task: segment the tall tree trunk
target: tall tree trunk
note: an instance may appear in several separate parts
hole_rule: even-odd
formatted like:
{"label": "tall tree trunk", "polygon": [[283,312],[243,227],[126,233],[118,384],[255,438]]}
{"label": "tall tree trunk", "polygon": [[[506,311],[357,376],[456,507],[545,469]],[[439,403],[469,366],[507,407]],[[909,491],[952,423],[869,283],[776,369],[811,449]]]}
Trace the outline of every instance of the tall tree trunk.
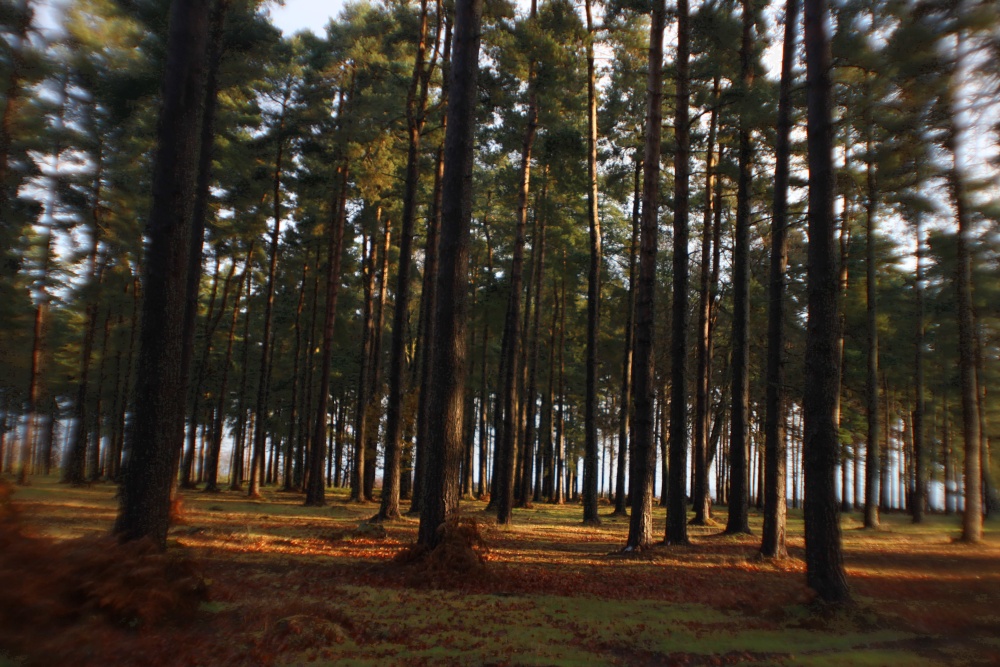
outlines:
{"label": "tall tree trunk", "polygon": [[767,558],[782,558],[786,556],[786,425],[784,361],[785,276],[788,254],[788,236],[787,231],[791,119],[791,92],[794,74],[798,15],[798,0],[786,0],[784,35],[778,109],[773,208],[772,215],[770,267],[768,302],[768,332],[764,464],[764,520],[760,553]]}
{"label": "tall tree trunk", "polygon": [[382,341],[389,269],[389,252],[391,245],[391,220],[387,218],[384,225],[383,245],[381,253],[382,264],[379,271],[379,293],[375,304],[377,308],[373,323],[368,395],[369,399],[365,444],[365,470],[363,492],[365,501],[373,501],[377,461],[377,455],[382,402],[383,386],[381,377]]}
{"label": "tall tree trunk", "polygon": [[134,414],[131,424],[131,445],[119,492],[119,513],[113,530],[122,541],[149,537],[164,550],[169,520],[170,495],[184,431],[184,411],[187,393],[187,371],[184,367],[186,288],[190,262],[192,215],[195,193],[205,81],[205,65],[211,3],[206,0],[172,0],[156,153],[153,170],[151,211],[147,229],[149,241],[146,251],[143,313]]}
{"label": "tall tree trunk", "polygon": [[711,279],[713,226],[717,155],[715,151],[717,138],[721,84],[720,76],[716,75],[713,82],[712,103],[707,146],[705,183],[705,206],[703,218],[698,319],[698,334],[695,411],[694,424],[694,470],[692,484],[692,497],[695,515],[691,525],[708,525],[711,513],[711,501],[709,485],[709,461],[707,456],[710,419],[712,351],[711,342],[713,299]]}
{"label": "tall tree trunk", "polygon": [[90,374],[100,298],[100,292],[104,269],[109,259],[107,251],[100,259],[100,232],[102,228],[101,213],[102,187],[104,168],[103,143],[99,142],[96,151],[96,160],[93,190],[91,245],[88,253],[87,290],[85,297],[85,318],[79,376],[74,404],[74,427],[68,449],[63,461],[62,483],[81,484],[85,482],[89,410]]}
{"label": "tall tree trunk", "polygon": [[[497,520],[499,525],[510,525],[514,501],[517,442],[520,421],[518,413],[518,382],[520,375],[521,340],[520,335],[522,318],[521,301],[523,274],[525,235],[529,197],[532,152],[537,129],[538,109],[535,75],[535,62],[530,65],[528,77],[528,104],[525,130],[523,135],[514,245],[510,275],[510,284],[502,347],[504,358],[502,362],[502,427],[500,431],[496,473],[498,477]],[[532,21],[536,17],[533,2]]]}
{"label": "tall tree trunk", "polygon": [[689,97],[689,65],[690,43],[688,5],[687,0],[676,0],[677,28],[675,135],[674,174],[673,267],[671,358],[671,382],[669,444],[669,483],[667,499],[667,518],[665,544],[684,544],[688,543],[686,487],[688,437],[687,390],[687,349],[689,261],[688,239],[690,144]]}
{"label": "tall tree trunk", "polygon": [[560,285],[558,310],[559,332],[558,355],[558,390],[559,402],[556,419],[555,430],[555,448],[556,462],[555,467],[556,487],[554,491],[554,503],[559,504],[565,503],[567,492],[565,469],[565,460],[566,456],[565,445],[565,365],[566,295],[566,252],[564,248],[563,257],[563,270]]}
{"label": "tall tree trunk", "polygon": [[655,402],[653,343],[654,337],[654,299],[655,295],[662,111],[663,36],[666,10],[664,0],[652,0],[644,148],[639,271],[636,299],[635,348],[632,371],[633,381],[634,429],[630,452],[630,525],[625,551],[645,549],[652,543],[652,509],[656,454],[654,438]]}
{"label": "tall tree trunk", "polygon": [[287,108],[290,101],[290,92],[287,88],[281,108],[276,136],[277,143],[272,181],[272,198],[274,226],[271,233],[267,281],[265,287],[264,317],[262,335],[262,342],[257,395],[255,407],[255,426],[248,493],[249,497],[259,497],[261,478],[264,473],[265,440],[269,423],[267,406],[269,394],[271,349],[273,344],[273,310],[276,274],[282,215],[281,194],[281,184],[285,143],[284,130]]}
{"label": "tall tree trunk", "polygon": [[431,384],[429,434],[424,481],[424,493],[417,542],[430,550],[442,540],[441,526],[459,511],[459,474],[463,429],[463,399],[466,376],[466,332],[468,277],[469,235],[472,213],[472,174],[482,0],[458,0],[456,4],[447,128],[443,185],[442,218],[434,320],[433,366],[436,374]]}
{"label": "tall tree trunk", "polygon": [[290,413],[288,421],[288,433],[285,451],[282,490],[287,491],[292,491],[294,487],[294,464],[297,459],[296,452],[298,442],[299,416],[299,389],[302,382],[300,371],[300,366],[302,354],[302,314],[305,304],[309,270],[309,256],[308,248],[304,258],[298,298],[296,306],[294,322],[294,334],[292,389],[290,404]]}
{"label": "tall tree trunk", "polygon": [[[531,331],[526,342],[530,342],[531,351],[528,363],[528,379],[525,404],[525,422],[520,493],[521,506],[530,508],[533,497],[532,484],[536,434],[537,379],[539,359],[539,347],[541,288],[543,281],[546,244],[546,217],[540,213],[536,217],[536,233],[533,243],[533,254],[537,254],[532,279],[534,290]],[[546,176],[541,197],[542,202],[546,201],[548,184]]]}
{"label": "tall tree trunk", "polygon": [[879,511],[878,492],[879,476],[882,465],[879,454],[878,362],[877,306],[876,295],[876,265],[875,242],[877,195],[874,159],[874,121],[872,117],[872,106],[874,102],[869,91],[865,112],[866,136],[866,173],[867,185],[866,208],[866,371],[866,383],[865,387],[867,428],[864,521],[864,528],[875,529],[879,528]]}
{"label": "tall tree trunk", "polygon": [[837,267],[834,238],[831,98],[830,49],[827,34],[828,9],[825,0],[804,0],[804,42],[806,51],[808,120],[807,133],[809,171],[808,258],[807,280],[808,304],[803,412],[804,418],[805,526],[807,583],[825,602],[846,602],[850,596],[843,565],[839,520],[835,490],[835,471],[839,449],[836,409],[840,378],[837,339]]}
{"label": "tall tree trunk", "polygon": [[969,543],[976,543],[982,540],[982,522],[981,437],[978,410],[978,391],[976,379],[974,314],[973,314],[971,256],[969,245],[972,233],[968,196],[960,169],[959,131],[953,115],[947,143],[953,159],[947,176],[952,204],[958,224],[955,286],[958,306],[959,352],[959,369],[961,400],[962,432],[964,443],[964,509],[962,525],[962,541]]}
{"label": "tall tree trunk", "polygon": [[637,156],[635,162],[632,215],[632,234],[629,249],[629,284],[625,316],[623,360],[619,420],[619,465],[617,469],[614,516],[627,516],[626,466],[631,430],[631,406],[632,365],[634,345],[634,318],[636,298],[636,275],[640,224],[641,188],[642,161]]}
{"label": "tall tree trunk", "polygon": [[597,410],[598,341],[600,305],[601,234],[598,205],[597,144],[597,97],[594,46],[595,32],[592,19],[591,0],[585,0],[585,6],[588,36],[587,41],[588,85],[588,216],[590,243],[590,261],[588,275],[585,419],[585,444],[583,490],[583,523],[595,525],[599,523],[597,483],[598,468],[597,463]]}
{"label": "tall tree trunk", "polygon": [[374,230],[371,235],[362,234],[362,246],[361,250],[363,259],[362,274],[363,299],[362,318],[362,333],[359,370],[356,399],[353,460],[351,483],[351,500],[357,502],[364,501],[365,458],[365,449],[370,410],[370,380],[374,326],[374,315],[375,263],[377,259],[378,248]]}
{"label": "tall tree trunk", "polygon": [[[228,397],[228,383],[236,330],[244,284],[248,282],[245,278],[249,275],[253,252],[253,243],[251,243],[237,284],[232,311],[225,355],[222,365],[220,381],[215,409],[215,415],[205,463],[205,483],[204,492],[219,492],[218,482],[219,462],[225,422],[225,409]],[[235,257],[233,261],[235,267]]]}
{"label": "tall tree trunk", "polygon": [[385,457],[382,494],[378,518],[392,520],[399,518],[400,477],[402,417],[405,375],[404,363],[405,341],[404,333],[409,312],[413,230],[417,204],[417,190],[419,183],[419,148],[424,124],[428,85],[425,63],[428,21],[428,0],[420,0],[420,26],[413,72],[407,98],[407,131],[409,140],[404,190],[402,219],[390,356],[389,389],[385,443]]}
{"label": "tall tree trunk", "polygon": [[[732,354],[731,426],[729,451],[730,467],[726,534],[750,533],[748,515],[747,462],[747,447],[749,412],[749,242],[752,153],[749,121],[744,110],[739,120],[739,172],[734,240]],[[754,84],[753,49],[752,32],[755,17],[750,0],[742,0],[741,82],[746,94]]]}
{"label": "tall tree trunk", "polygon": [[[322,334],[322,347],[317,386],[318,397],[308,460],[307,483],[305,505],[322,507],[325,503],[325,488],[323,474],[326,452],[327,418],[329,409],[330,380],[335,318],[341,275],[341,263],[346,216],[347,192],[349,177],[348,163],[345,157],[336,172],[340,179],[332,206],[327,233],[327,257],[326,290]],[[342,120],[350,114],[349,101],[341,94],[339,115]],[[352,94],[354,84],[352,75]]]}

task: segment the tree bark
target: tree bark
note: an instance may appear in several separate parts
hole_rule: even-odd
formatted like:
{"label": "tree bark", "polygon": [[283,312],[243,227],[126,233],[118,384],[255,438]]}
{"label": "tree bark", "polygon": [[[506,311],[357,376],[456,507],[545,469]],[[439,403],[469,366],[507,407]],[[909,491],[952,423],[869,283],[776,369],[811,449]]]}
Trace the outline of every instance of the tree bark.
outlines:
{"label": "tree bark", "polygon": [[690,45],[688,0],[676,0],[677,26],[675,136],[674,175],[673,268],[671,358],[671,386],[669,440],[669,481],[667,499],[667,524],[664,542],[668,544],[688,544],[686,486],[687,462],[687,353],[689,261],[688,238],[690,147],[689,93],[690,79],[689,65]]}
{"label": "tree bark", "polygon": [[[522,342],[520,336],[522,315],[521,304],[525,238],[530,182],[532,152],[537,129],[538,111],[537,94],[535,80],[535,63],[532,62],[528,76],[528,103],[526,123],[522,144],[519,188],[509,292],[502,347],[505,357],[502,362],[502,422],[496,472],[498,476],[497,509],[497,522],[501,525],[511,524],[514,501],[517,444],[520,420],[518,413],[518,381],[520,374],[520,354]],[[536,18],[532,12],[531,21]]]}
{"label": "tree bark", "polygon": [[768,321],[764,463],[764,520],[760,553],[767,558],[782,558],[786,557],[786,431],[784,352],[785,341],[784,330],[785,309],[784,304],[785,281],[788,253],[788,235],[787,231],[791,119],[791,92],[794,74],[798,15],[798,0],[786,0],[785,25],[779,94],[773,206],[772,215]]}
{"label": "tree bark", "polygon": [[976,380],[974,315],[973,314],[971,256],[969,245],[972,233],[968,197],[960,168],[959,141],[958,130],[954,115],[947,142],[953,160],[947,175],[952,204],[958,224],[957,245],[957,264],[954,282],[958,306],[959,352],[959,371],[961,399],[962,433],[965,447],[964,462],[964,508],[961,538],[963,542],[976,543],[982,540],[982,485],[980,425],[978,411],[978,389]]}
{"label": "tree bark", "polygon": [[695,514],[691,525],[708,525],[711,513],[711,503],[709,480],[708,440],[709,436],[712,362],[711,355],[711,344],[713,297],[711,279],[713,226],[717,155],[715,151],[718,131],[719,103],[721,81],[718,75],[714,78],[712,97],[713,104],[710,118],[706,160],[705,191],[705,207],[703,219],[700,276],[700,289],[697,330],[698,334],[695,411],[694,424],[694,471],[692,483],[692,496]]}
{"label": "tree bark", "polygon": [[113,530],[122,541],[149,537],[160,549],[165,549],[173,475],[183,439],[187,376],[183,366],[187,276],[190,264],[192,215],[198,159],[199,134],[204,96],[206,47],[208,42],[210,3],[206,0],[174,0],[172,4],[160,115],[157,131],[157,152],[153,169],[153,196],[147,231],[149,238],[145,262],[144,299],[134,416],[131,425],[131,443],[119,493],[119,512]]}
{"label": "tree bark", "polygon": [[[732,339],[732,362],[731,423],[729,453],[730,465],[727,534],[750,533],[748,514],[747,464],[749,406],[749,241],[752,165],[751,130],[744,111],[739,120],[739,170],[736,219],[734,237],[734,260],[733,277],[734,293]],[[749,0],[743,0],[742,43],[740,54],[742,85],[747,92],[753,86],[754,78],[752,33],[754,20],[752,4]]]}
{"label": "tree bark", "polygon": [[629,249],[629,285],[626,308],[624,332],[624,343],[619,421],[619,465],[617,469],[614,516],[627,516],[626,468],[631,437],[632,415],[631,389],[632,385],[632,366],[634,346],[634,317],[636,301],[636,277],[640,222],[640,210],[642,162],[636,157],[633,190],[632,225],[632,234]]}
{"label": "tree bark", "polygon": [[584,0],[587,24],[588,100],[588,215],[590,243],[590,259],[588,275],[585,418],[585,445],[583,491],[583,523],[594,525],[599,524],[598,507],[597,377],[598,371],[598,343],[600,304],[601,234],[598,205],[597,144],[597,97],[594,48],[595,32],[592,19],[591,0]]}
{"label": "tree bark", "polygon": [[418,543],[429,549],[436,547],[442,539],[441,526],[459,511],[459,473],[463,428],[463,400],[466,371],[466,334],[469,240],[472,206],[472,172],[474,147],[480,29],[483,6],[482,0],[458,0],[456,4],[448,112],[449,121],[446,136],[441,232],[434,321],[433,366],[437,373],[431,384],[429,432],[423,502],[418,533]]}
{"label": "tree bark", "polygon": [[867,182],[866,213],[866,382],[865,386],[867,430],[864,518],[864,528],[875,529],[879,528],[879,505],[878,498],[879,476],[882,465],[879,453],[879,426],[878,352],[875,233],[876,225],[877,189],[875,177],[874,152],[874,122],[871,108],[874,103],[869,92],[865,112],[866,136],[866,176]]}
{"label": "tree bark", "polygon": [[[332,206],[327,232],[327,255],[326,294],[323,319],[322,349],[317,386],[318,397],[308,460],[307,484],[305,504],[309,506],[323,506],[325,502],[325,487],[323,475],[326,452],[327,418],[329,410],[330,378],[335,320],[341,275],[341,263],[346,216],[347,192],[349,177],[348,161],[345,157],[336,172],[340,180]],[[349,96],[341,95],[339,114],[342,120],[349,112]]]}
{"label": "tree bark", "polygon": [[633,380],[634,430],[630,451],[630,525],[625,551],[645,549],[652,543],[652,513],[654,470],[656,455],[654,436],[654,367],[653,344],[655,330],[654,321],[654,299],[655,295],[662,107],[663,36],[666,10],[664,0],[652,0],[651,17],[643,173],[639,271],[636,300],[635,350],[632,371]]}
{"label": "tree bark", "polygon": [[808,263],[807,276],[808,310],[803,411],[804,421],[805,525],[807,583],[825,602],[836,603],[849,601],[850,595],[844,571],[839,520],[835,490],[835,471],[839,449],[836,412],[840,378],[837,339],[837,267],[834,238],[830,50],[826,29],[828,10],[825,0],[804,0],[804,41],[806,50],[809,166]]}

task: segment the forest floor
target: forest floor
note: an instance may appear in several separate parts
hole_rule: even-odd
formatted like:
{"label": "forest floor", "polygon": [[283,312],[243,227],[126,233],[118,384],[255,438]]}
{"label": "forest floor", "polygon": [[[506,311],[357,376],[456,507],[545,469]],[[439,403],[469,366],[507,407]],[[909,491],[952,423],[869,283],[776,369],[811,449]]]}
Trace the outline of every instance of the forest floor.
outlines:
{"label": "forest floor", "polygon": [[[485,564],[454,575],[393,561],[416,538],[417,519],[408,517],[379,529],[363,523],[377,511],[377,504],[351,504],[342,490],[331,491],[326,508],[304,508],[300,495],[268,490],[260,501],[234,493],[182,492],[182,522],[171,529],[167,557],[135,549],[121,553],[107,537],[116,511],[113,485],[69,488],[50,478],[34,478],[30,486],[16,488],[0,546],[0,665],[568,665],[1000,665],[1000,525],[988,521],[984,543],[971,546],[956,542],[959,520],[954,516],[933,516],[917,527],[903,514],[884,515],[881,531],[862,531],[857,514],[843,517],[845,563],[855,603],[832,610],[816,603],[805,586],[801,511],[789,510],[789,558],[775,563],[756,560],[761,518],[752,514],[753,536],[721,537],[719,528],[690,527],[691,546],[656,547],[633,557],[621,556],[629,524],[604,505],[600,527],[582,527],[580,505],[545,505],[515,511],[513,528],[497,528],[480,502],[468,501],[462,511],[479,522]],[[664,529],[663,509],[656,510],[655,527]],[[180,593],[156,583],[167,576]],[[724,508],[716,508],[715,521],[724,522]],[[74,569],[74,558],[92,564]],[[190,592],[195,603],[180,603]]]}

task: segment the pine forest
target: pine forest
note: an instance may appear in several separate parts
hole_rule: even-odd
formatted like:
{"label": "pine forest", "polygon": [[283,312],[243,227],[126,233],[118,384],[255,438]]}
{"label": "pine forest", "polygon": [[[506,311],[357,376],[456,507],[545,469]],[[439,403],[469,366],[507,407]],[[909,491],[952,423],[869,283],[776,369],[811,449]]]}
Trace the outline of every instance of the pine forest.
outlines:
{"label": "pine forest", "polygon": [[1000,5],[991,0],[359,0],[331,4],[325,24],[283,33],[273,18],[284,5],[252,0],[0,0],[0,665],[987,665],[1000,663],[1000,457],[990,453],[1000,422]]}

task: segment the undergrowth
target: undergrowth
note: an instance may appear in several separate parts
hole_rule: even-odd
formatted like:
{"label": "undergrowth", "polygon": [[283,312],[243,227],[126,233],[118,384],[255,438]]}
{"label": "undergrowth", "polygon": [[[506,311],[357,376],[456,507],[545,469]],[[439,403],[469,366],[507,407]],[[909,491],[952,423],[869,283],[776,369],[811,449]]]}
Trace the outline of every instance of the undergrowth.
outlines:
{"label": "undergrowth", "polygon": [[393,559],[394,564],[408,568],[408,582],[412,585],[428,585],[438,587],[461,588],[463,583],[480,583],[488,577],[487,558],[489,552],[482,525],[473,517],[456,517],[444,523],[438,528],[439,542],[433,549],[417,542],[402,549]]}
{"label": "undergrowth", "polygon": [[157,627],[182,623],[192,618],[203,601],[207,600],[207,587],[194,562],[177,552],[160,553],[153,541],[140,540],[119,544],[112,536],[84,537],[63,541],[32,535],[24,525],[11,499],[13,492],[10,485],[0,480],[0,648],[14,655],[25,655],[42,643],[47,646],[49,664],[61,664],[57,657],[73,655],[78,640],[85,636],[90,641],[107,633],[145,631]]}

